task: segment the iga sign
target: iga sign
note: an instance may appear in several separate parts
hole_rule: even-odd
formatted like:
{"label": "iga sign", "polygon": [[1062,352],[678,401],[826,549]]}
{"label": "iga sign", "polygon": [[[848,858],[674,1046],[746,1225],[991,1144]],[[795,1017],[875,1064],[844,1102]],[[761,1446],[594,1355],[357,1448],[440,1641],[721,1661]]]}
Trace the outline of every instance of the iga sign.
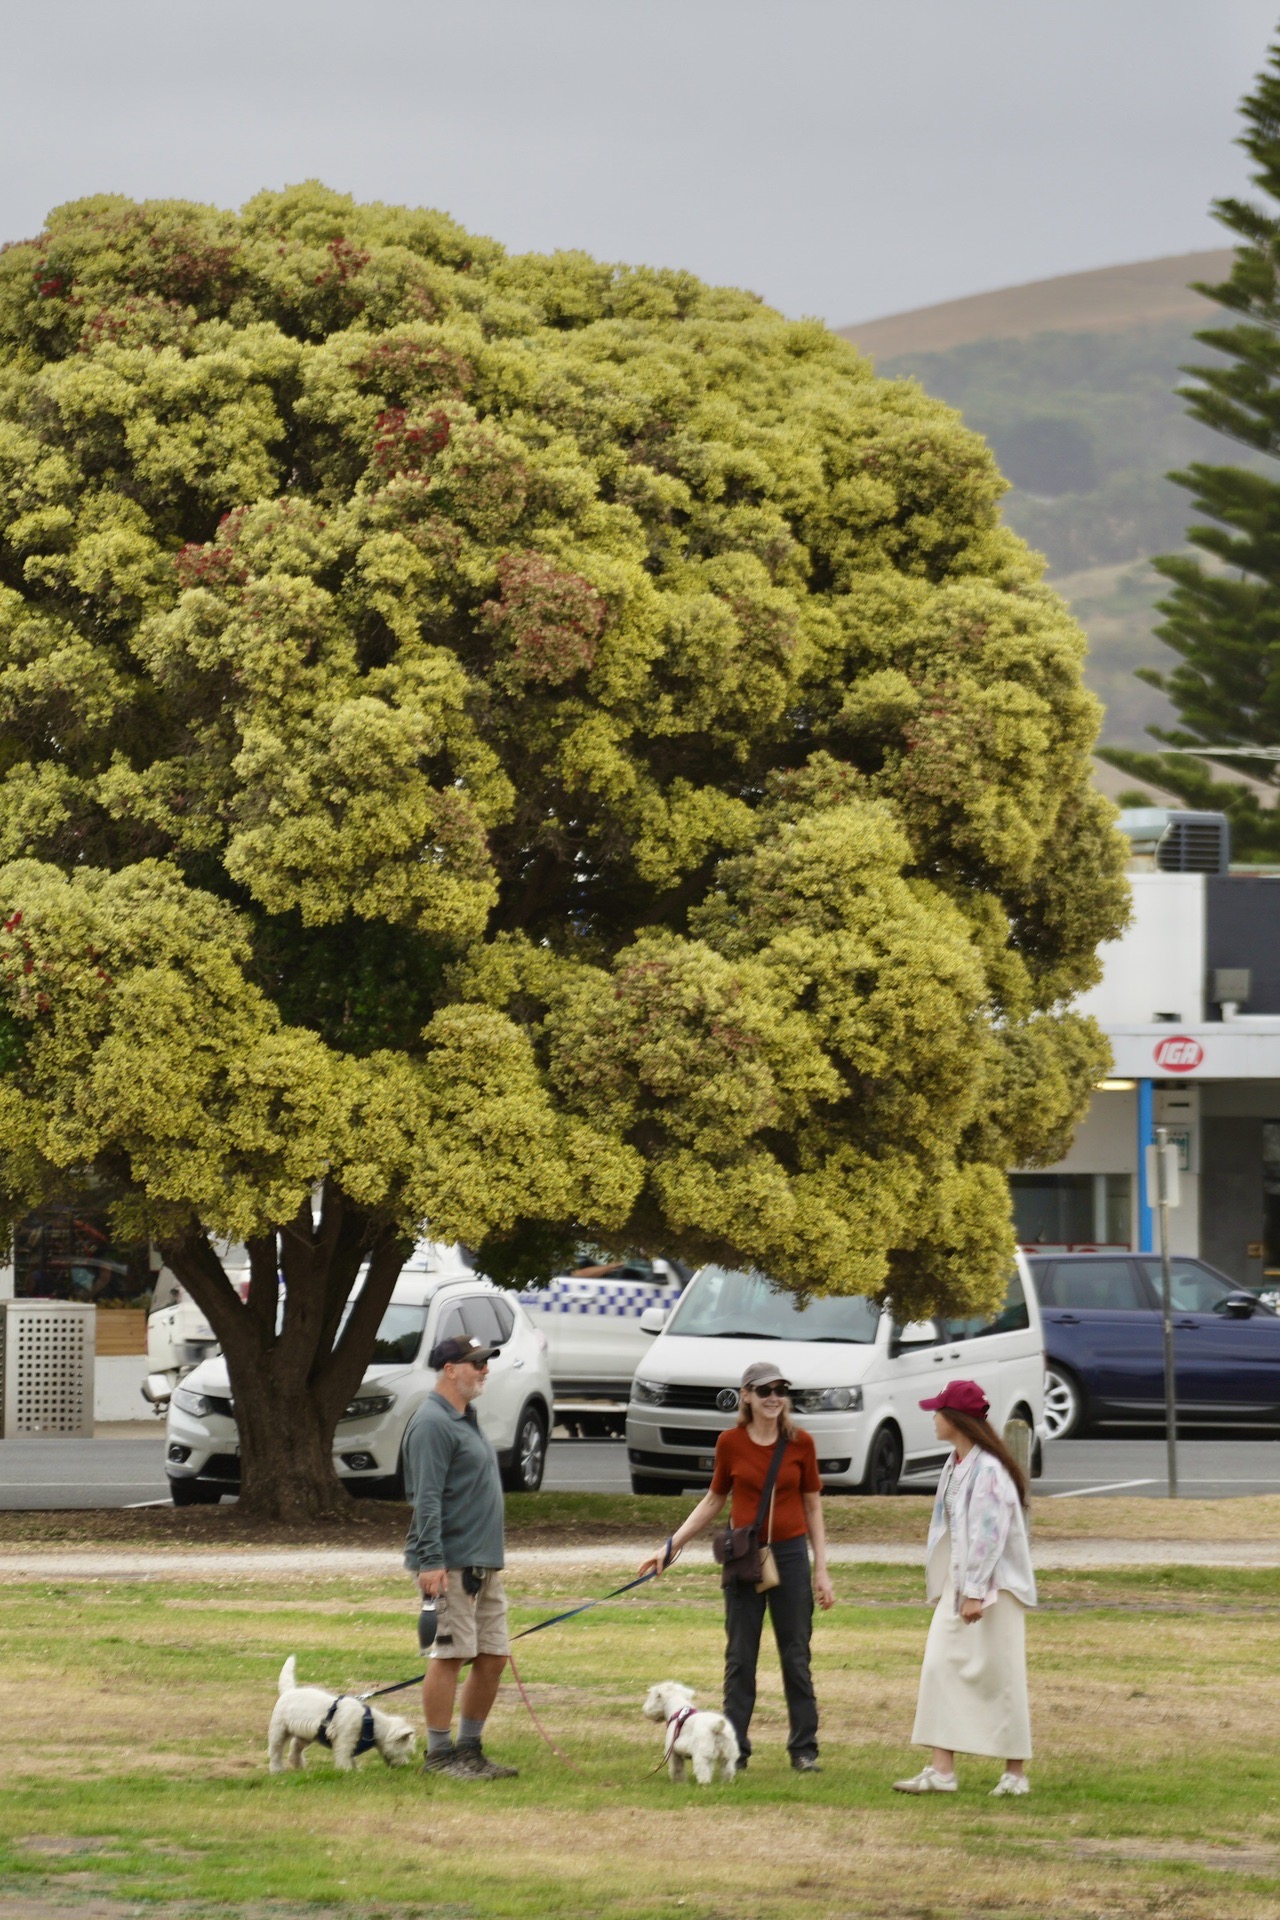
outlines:
{"label": "iga sign", "polygon": [[1153,1051],[1155,1065],[1163,1073],[1185,1073],[1193,1071],[1203,1063],[1204,1050],[1199,1041],[1192,1036],[1176,1035],[1159,1040]]}

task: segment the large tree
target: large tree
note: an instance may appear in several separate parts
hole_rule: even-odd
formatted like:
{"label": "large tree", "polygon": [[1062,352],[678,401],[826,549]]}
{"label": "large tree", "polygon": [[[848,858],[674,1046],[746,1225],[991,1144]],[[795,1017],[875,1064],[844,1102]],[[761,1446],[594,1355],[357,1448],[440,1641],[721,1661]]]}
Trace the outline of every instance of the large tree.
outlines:
{"label": "large tree", "polygon": [[1249,748],[1280,749],[1280,478],[1273,463],[1280,457],[1280,49],[1278,42],[1241,111],[1246,129],[1237,141],[1249,156],[1258,200],[1228,198],[1214,203],[1214,215],[1236,238],[1236,252],[1229,278],[1220,284],[1195,283],[1197,290],[1226,310],[1221,321],[1195,336],[1216,355],[1211,362],[1186,368],[1194,383],[1179,390],[1192,417],[1248,451],[1245,465],[1199,461],[1168,477],[1189,491],[1198,520],[1186,534],[1193,552],[1160,557],[1153,564],[1172,584],[1157,633],[1180,660],[1170,671],[1140,670],[1140,677],[1167,693],[1179,717],[1176,727],[1148,729],[1156,739],[1176,747],[1236,749],[1218,757],[1218,769],[1243,771],[1276,790],[1274,796],[1213,776],[1213,753],[1166,755],[1108,750],[1112,762],[1172,790],[1193,806],[1225,810],[1232,818],[1236,851],[1254,857],[1280,856],[1280,755],[1249,756]]}
{"label": "large tree", "polygon": [[[1087,776],[1099,709],[1081,685],[1082,636],[997,513],[1002,483],[984,443],[912,385],[886,382],[830,332],[678,273],[610,268],[578,254],[515,258],[433,213],[363,205],[313,185],[254,198],[241,212],[101,197],[68,205],[0,260],[0,890],[8,920],[1,948],[0,1177],[11,1216],[94,1176],[124,1233],[151,1236],[214,1324],[232,1373],[248,1505],[274,1513],[338,1510],[330,1441],[414,1234],[467,1241],[499,1279],[540,1269],[577,1238],[762,1264],[795,1288],[892,1296],[900,1314],[994,1300],[1011,1245],[1005,1167],[1055,1157],[1107,1056],[1098,1030],[1060,1007],[1096,977],[1095,949],[1125,915],[1120,844]],[[243,1305],[218,1263],[216,1237],[247,1241],[254,1277]]]}

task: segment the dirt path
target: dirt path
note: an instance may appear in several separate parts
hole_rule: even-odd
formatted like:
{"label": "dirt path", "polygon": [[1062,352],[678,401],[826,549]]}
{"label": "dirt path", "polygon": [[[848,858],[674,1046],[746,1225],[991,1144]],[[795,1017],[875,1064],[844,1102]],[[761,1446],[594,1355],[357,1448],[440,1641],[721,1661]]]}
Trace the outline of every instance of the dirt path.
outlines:
{"label": "dirt path", "polygon": [[[400,1553],[391,1549],[288,1548],[181,1551],[68,1550],[54,1547],[38,1551],[0,1552],[0,1581],[133,1579],[278,1578],[293,1575],[376,1575],[391,1577],[403,1569]],[[1280,1568],[1280,1543],[1124,1541],[1109,1538],[1040,1543],[1034,1556],[1039,1570],[1174,1566]],[[632,1569],[653,1546],[648,1540],[512,1549],[507,1562],[510,1572],[571,1567]],[[922,1565],[922,1545],[833,1543],[828,1556],[832,1565]],[[685,1555],[686,1563],[710,1563],[710,1552],[695,1548]]]}

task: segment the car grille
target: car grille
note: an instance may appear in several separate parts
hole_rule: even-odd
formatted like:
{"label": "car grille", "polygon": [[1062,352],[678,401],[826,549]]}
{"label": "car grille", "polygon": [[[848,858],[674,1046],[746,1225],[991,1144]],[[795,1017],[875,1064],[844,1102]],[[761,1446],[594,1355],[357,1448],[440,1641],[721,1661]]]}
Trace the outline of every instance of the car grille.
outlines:
{"label": "car grille", "polygon": [[697,1477],[701,1483],[707,1483],[710,1477],[709,1470],[701,1466],[699,1457],[646,1451],[637,1449],[627,1449],[630,1465],[661,1468],[685,1473],[691,1477]]}
{"label": "car grille", "polygon": [[198,1475],[203,1479],[215,1479],[223,1481],[240,1482],[240,1462],[237,1455],[213,1454],[207,1460]]}
{"label": "car grille", "polygon": [[719,1434],[715,1429],[705,1430],[661,1427],[660,1438],[663,1446],[698,1449],[705,1455],[713,1455]]}
{"label": "car grille", "polygon": [[717,1407],[717,1397],[726,1388],[682,1383],[667,1385],[662,1404],[666,1406],[724,1412],[727,1410]]}

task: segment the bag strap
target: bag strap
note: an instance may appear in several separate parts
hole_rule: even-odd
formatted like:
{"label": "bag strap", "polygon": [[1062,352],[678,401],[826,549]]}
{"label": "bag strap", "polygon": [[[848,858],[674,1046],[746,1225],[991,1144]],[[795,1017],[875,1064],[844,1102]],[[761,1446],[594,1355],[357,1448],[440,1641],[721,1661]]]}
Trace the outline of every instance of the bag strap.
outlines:
{"label": "bag strap", "polygon": [[785,1432],[780,1432],[775,1447],[762,1492],[755,1523],[758,1536],[768,1513],[771,1533],[772,1519],[772,1504],[782,1458],[788,1443]]}

